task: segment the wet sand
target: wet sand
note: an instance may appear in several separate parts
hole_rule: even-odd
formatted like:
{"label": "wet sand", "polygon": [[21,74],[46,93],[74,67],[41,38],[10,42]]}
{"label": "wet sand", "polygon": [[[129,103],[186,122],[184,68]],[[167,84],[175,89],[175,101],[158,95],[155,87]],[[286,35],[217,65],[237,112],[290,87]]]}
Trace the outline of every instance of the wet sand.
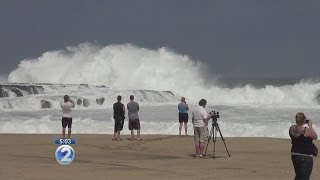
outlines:
{"label": "wet sand", "polygon": [[[74,135],[73,137],[77,139],[77,144],[72,146],[76,152],[76,157],[73,163],[68,166],[59,165],[56,161],[54,155],[55,151],[58,146],[54,144],[54,139],[60,135],[36,135],[14,134],[0,134],[1,145],[0,152],[0,179],[16,179],[45,180],[67,179],[84,180],[93,179],[97,180],[116,179],[187,179],[185,180],[206,179],[239,180],[244,179],[248,180],[293,179],[294,175],[290,154],[291,141],[287,139],[265,138],[226,138],[225,141],[232,157],[228,156],[222,140],[218,138],[216,144],[216,158],[212,158],[213,150],[213,143],[209,142],[208,152],[206,157],[201,159],[194,159],[194,142],[192,136],[143,135],[143,141],[128,141],[129,136],[122,136],[123,141],[112,141],[112,135]],[[320,162],[318,157],[314,159],[312,179],[320,179],[320,172],[316,170],[320,168]],[[316,142],[317,146],[320,147],[320,143]]]}

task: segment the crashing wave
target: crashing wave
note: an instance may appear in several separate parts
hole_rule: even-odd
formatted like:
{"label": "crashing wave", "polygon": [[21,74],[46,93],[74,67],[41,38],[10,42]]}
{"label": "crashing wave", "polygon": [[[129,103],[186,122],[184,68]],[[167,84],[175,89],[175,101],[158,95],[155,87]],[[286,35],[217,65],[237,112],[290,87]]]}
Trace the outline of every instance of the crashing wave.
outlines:
{"label": "crashing wave", "polygon": [[173,92],[169,91],[140,90],[119,90],[111,89],[106,86],[91,86],[84,84],[49,84],[45,83],[41,84],[40,83],[34,84],[13,84],[7,83],[5,84],[0,84],[0,91],[3,95],[0,99],[0,109],[30,110],[34,110],[56,108],[60,108],[59,104],[62,100],[62,97],[67,93],[76,103],[76,108],[110,108],[118,95],[123,96],[123,101],[128,101],[130,95],[135,95],[135,100],[144,104],[153,104],[177,102],[179,99]]}

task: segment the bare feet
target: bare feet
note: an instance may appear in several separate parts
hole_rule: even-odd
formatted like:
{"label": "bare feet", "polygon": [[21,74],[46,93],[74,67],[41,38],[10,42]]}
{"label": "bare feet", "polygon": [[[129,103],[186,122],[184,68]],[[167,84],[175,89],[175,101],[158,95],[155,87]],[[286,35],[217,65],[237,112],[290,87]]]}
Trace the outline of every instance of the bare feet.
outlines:
{"label": "bare feet", "polygon": [[201,158],[205,158],[205,155],[198,155],[196,154],[194,158],[197,159]]}

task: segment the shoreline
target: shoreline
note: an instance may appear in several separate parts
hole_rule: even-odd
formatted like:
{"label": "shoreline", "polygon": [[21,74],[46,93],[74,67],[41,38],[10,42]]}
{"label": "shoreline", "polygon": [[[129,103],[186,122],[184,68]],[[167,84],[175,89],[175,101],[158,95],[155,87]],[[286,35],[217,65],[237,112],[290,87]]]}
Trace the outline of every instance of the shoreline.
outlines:
{"label": "shoreline", "polygon": [[[61,134],[49,133],[0,133],[0,137],[2,135],[51,135],[62,136]],[[177,135],[171,134],[141,134],[141,137],[146,136],[168,136],[185,137],[193,137],[193,133],[192,135],[181,135],[175,134]],[[287,137],[289,138],[277,137],[249,137],[251,136],[245,137],[232,137],[226,136],[228,137],[222,136],[226,139],[241,138],[264,138],[269,139],[267,138],[274,139],[278,139],[291,140],[289,136]],[[86,134],[82,133],[72,133],[72,137],[70,138],[73,138],[73,136],[87,136],[85,135],[92,136],[113,136],[113,134],[103,134],[99,133],[95,134],[91,133]],[[131,135],[126,133],[127,134],[121,134],[121,138],[123,136],[129,137]],[[219,138],[220,138],[219,134],[218,137]],[[319,140],[320,142],[320,139]]]}
{"label": "shoreline", "polygon": [[[193,136],[165,135],[142,135],[143,141],[130,141],[126,139],[131,136],[127,135],[122,136],[123,141],[112,141],[112,135],[90,134],[75,134],[71,137],[77,139],[77,144],[72,146],[76,152],[76,157],[73,163],[68,166],[62,166],[57,163],[54,156],[54,152],[58,146],[54,144],[54,139],[61,136],[60,134],[0,134],[1,145],[0,152],[1,165],[0,178],[5,179],[75,179],[79,180],[92,178],[99,179],[193,179],[246,179],[253,180],[260,179],[294,179],[294,172],[290,156],[291,140],[279,138],[243,137],[225,137],[225,142],[232,157],[228,156],[221,138],[217,137],[216,148],[216,158],[212,158],[213,150],[213,142],[210,142],[208,148],[208,156],[202,159],[194,159],[194,145]],[[320,162],[316,156],[311,179],[320,179],[320,172],[316,170],[320,168]],[[315,144],[320,147],[319,141],[315,141]]]}

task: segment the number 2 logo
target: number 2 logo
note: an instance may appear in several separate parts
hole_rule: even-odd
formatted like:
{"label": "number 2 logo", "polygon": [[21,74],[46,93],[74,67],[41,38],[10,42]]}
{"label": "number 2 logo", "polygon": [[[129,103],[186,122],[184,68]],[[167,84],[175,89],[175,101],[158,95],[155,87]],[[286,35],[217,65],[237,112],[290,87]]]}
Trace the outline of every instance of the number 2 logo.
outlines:
{"label": "number 2 logo", "polygon": [[62,165],[70,165],[73,161],[75,157],[75,152],[73,148],[71,146],[67,145],[62,145],[60,146],[56,149],[55,156],[58,163]]}
{"label": "number 2 logo", "polygon": [[69,162],[73,160],[70,158],[71,152],[70,148],[67,148],[65,147],[61,149],[61,152],[65,153],[66,152],[68,153],[60,160],[63,161]]}

